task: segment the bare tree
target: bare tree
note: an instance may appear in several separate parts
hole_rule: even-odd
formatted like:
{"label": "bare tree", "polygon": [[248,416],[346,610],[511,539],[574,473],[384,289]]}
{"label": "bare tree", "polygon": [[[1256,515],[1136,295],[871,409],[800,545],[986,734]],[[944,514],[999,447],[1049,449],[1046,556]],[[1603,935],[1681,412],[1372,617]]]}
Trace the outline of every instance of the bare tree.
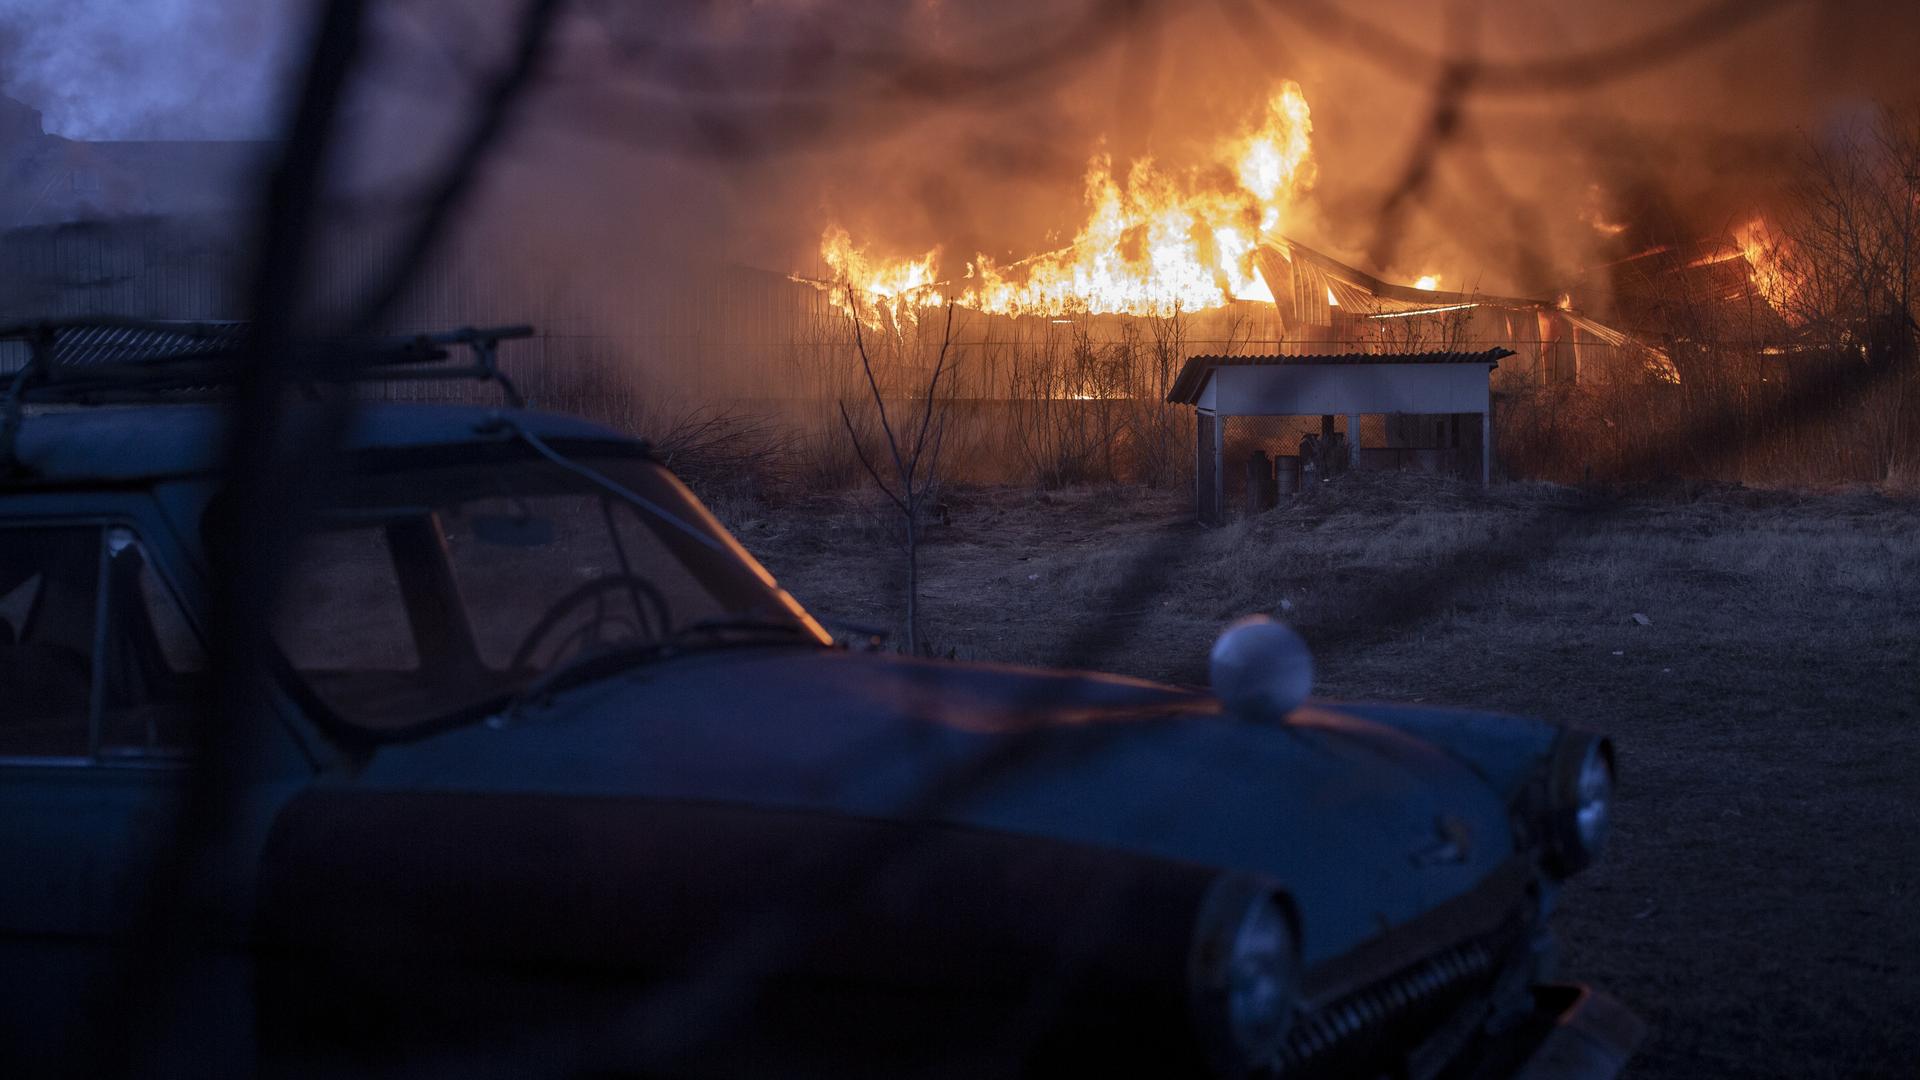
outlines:
{"label": "bare tree", "polygon": [[1839,357],[1885,371],[1890,377],[1874,408],[1878,428],[1875,452],[1883,477],[1920,452],[1920,200],[1920,107],[1878,110],[1872,122],[1812,145],[1803,159],[1792,212],[1783,219],[1777,240],[1761,237],[1761,282],[1784,315]]}
{"label": "bare tree", "polygon": [[1884,336],[1888,333],[1911,340],[1916,332],[1916,302],[1920,300],[1920,108],[1878,111],[1871,125],[1846,131],[1810,146],[1803,159],[1801,179],[1795,188],[1796,210],[1784,220],[1785,249],[1769,253],[1781,264],[1771,271],[1791,318],[1844,320],[1880,316],[1887,326],[1868,326],[1861,344],[1896,350],[1903,345]]}
{"label": "bare tree", "polygon": [[[902,546],[905,559],[905,642],[908,653],[917,654],[922,646],[918,630],[919,540],[924,510],[938,486],[940,457],[947,431],[952,395],[949,362],[955,304],[947,302],[941,340],[917,403],[909,396],[907,424],[897,429],[889,415],[885,394],[867,347],[855,291],[849,282],[846,291],[855,344],[868,394],[875,410],[891,467],[890,478],[881,473],[854,423],[845,401],[839,402],[839,416],[863,468],[903,518]],[[896,341],[904,345],[907,334],[895,332]]]}

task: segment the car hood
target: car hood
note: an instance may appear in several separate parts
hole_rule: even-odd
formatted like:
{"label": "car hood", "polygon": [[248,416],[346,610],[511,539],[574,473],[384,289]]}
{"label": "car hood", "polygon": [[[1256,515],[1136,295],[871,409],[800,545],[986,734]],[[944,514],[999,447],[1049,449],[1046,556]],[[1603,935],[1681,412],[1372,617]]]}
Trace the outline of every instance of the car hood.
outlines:
{"label": "car hood", "polygon": [[423,740],[383,747],[349,782],[376,789],[474,791],[712,801],[766,808],[943,822],[1102,846],[1268,876],[1288,891],[1298,907],[1307,962],[1331,958],[1471,888],[1513,852],[1506,801],[1479,774],[1448,753],[1403,731],[1321,703],[1307,703],[1283,724],[1252,723],[1224,715],[1211,695],[1117,677],[913,660],[876,654],[768,648],[695,653],[567,692],[509,724],[479,724]]}

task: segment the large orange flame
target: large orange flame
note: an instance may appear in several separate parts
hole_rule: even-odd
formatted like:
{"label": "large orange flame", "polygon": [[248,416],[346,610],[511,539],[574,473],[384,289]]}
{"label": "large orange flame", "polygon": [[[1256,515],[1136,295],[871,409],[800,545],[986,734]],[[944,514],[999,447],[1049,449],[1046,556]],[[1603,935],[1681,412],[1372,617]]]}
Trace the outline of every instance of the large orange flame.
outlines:
{"label": "large orange flame", "polygon": [[944,305],[949,298],[966,307],[1002,314],[1058,316],[1079,313],[1158,315],[1220,307],[1232,299],[1272,299],[1253,266],[1260,235],[1278,228],[1294,202],[1313,182],[1310,109],[1298,85],[1288,81],[1272,95],[1257,124],[1215,145],[1211,168],[1171,174],[1149,159],[1136,160],[1121,178],[1106,153],[1092,156],[1085,177],[1086,219],[1069,246],[1006,265],[976,254],[958,282],[939,278],[937,249],[915,259],[874,258],[836,224],[825,231],[820,252],[837,280],[828,288],[835,304],[845,309],[849,286],[865,320],[912,318],[916,308]]}
{"label": "large orange flame", "polygon": [[835,305],[845,308],[848,303],[847,291],[849,287],[856,291],[855,301],[864,306],[890,307],[900,300],[923,306],[942,306],[946,301],[935,285],[938,250],[929,251],[918,259],[879,260],[869,257],[865,248],[856,246],[845,229],[835,225],[827,228],[821,241],[821,256],[834,273],[833,294]]}
{"label": "large orange flame", "polygon": [[1793,302],[1803,282],[1801,275],[1792,265],[1786,240],[1762,218],[1756,218],[1734,230],[1734,238],[1749,266],[1749,275],[1754,287],[1772,308],[1790,321],[1798,321],[1794,313]]}

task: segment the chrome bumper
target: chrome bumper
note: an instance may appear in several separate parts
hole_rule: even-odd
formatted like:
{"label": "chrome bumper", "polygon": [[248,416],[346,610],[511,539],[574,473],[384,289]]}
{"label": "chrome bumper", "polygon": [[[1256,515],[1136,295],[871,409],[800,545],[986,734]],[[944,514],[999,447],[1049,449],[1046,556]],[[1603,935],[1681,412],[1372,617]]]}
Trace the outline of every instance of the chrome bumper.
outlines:
{"label": "chrome bumper", "polygon": [[1646,1033],[1646,1025],[1614,997],[1589,987],[1571,984],[1545,984],[1533,988],[1540,1019],[1549,1025],[1536,1045],[1513,1074],[1514,1080],[1610,1080],[1619,1074]]}

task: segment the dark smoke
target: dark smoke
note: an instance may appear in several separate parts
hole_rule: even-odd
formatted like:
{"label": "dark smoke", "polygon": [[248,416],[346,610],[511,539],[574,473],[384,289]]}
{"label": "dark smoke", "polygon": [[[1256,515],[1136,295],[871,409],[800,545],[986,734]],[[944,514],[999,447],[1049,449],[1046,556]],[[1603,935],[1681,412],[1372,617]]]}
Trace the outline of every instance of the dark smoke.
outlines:
{"label": "dark smoke", "polygon": [[[1772,204],[1807,141],[1873,102],[1915,98],[1920,17],[1911,6],[1860,0],[1744,5],[1641,64],[1628,55],[1583,68],[1580,59],[1717,5],[1711,0],[1325,3],[1225,0],[1204,4],[928,0],[917,4],[743,2],[574,5],[558,61],[530,101],[475,227],[513,238],[506,255],[579,268],[572,288],[630,290],[631,267],[687,260],[738,261],[776,271],[810,270],[821,228],[834,220],[894,255],[941,247],[952,272],[975,250],[1011,260],[1068,239],[1081,221],[1081,174],[1094,150],[1186,166],[1249,115],[1280,78],[1300,81],[1313,108],[1319,183],[1310,204],[1289,227],[1302,240],[1396,277],[1438,272],[1448,286],[1539,293],[1584,267],[1657,243],[1712,235]],[[247,137],[270,133],[290,51],[308,10],[237,2],[37,1],[0,19],[0,89],[44,110],[49,130],[75,137]],[[375,61],[355,101],[353,195],[391,198],[454,137],[479,83],[503,53],[516,4],[433,1],[380,6]],[[1474,66],[1565,68],[1564,86],[1518,85]],[[1441,103],[1446,59],[1467,70],[1457,102]],[[1392,31],[1391,42],[1340,21],[1342,11]]]}

